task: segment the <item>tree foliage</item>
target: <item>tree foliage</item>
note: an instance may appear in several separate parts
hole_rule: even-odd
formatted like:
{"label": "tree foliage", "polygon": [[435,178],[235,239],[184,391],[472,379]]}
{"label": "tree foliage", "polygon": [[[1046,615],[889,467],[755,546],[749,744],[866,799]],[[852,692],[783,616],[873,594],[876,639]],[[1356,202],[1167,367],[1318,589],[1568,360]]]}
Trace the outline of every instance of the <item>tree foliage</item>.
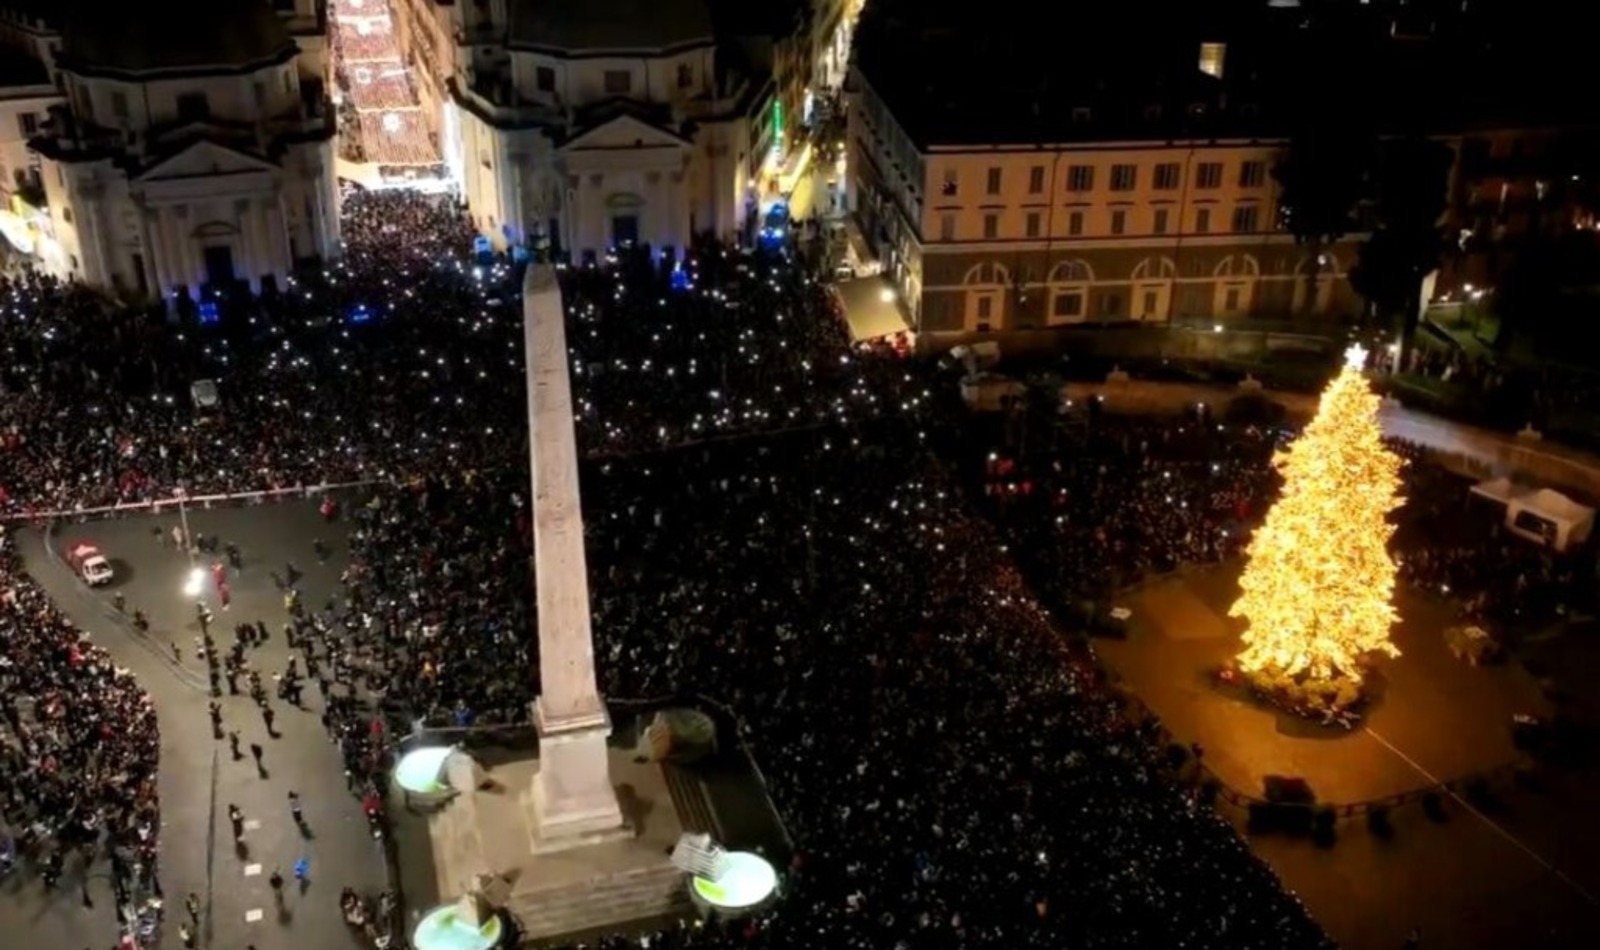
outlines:
{"label": "tree foliage", "polygon": [[1402,353],[1413,335],[1420,315],[1420,296],[1423,279],[1438,267],[1446,243],[1440,227],[1447,207],[1449,179],[1455,153],[1442,143],[1418,137],[1390,140],[1380,148],[1373,182],[1372,215],[1374,226],[1370,237],[1362,246],[1349,276],[1353,287],[1368,301],[1369,307],[1383,317],[1399,317],[1398,345]]}
{"label": "tree foliage", "polygon": [[1249,544],[1240,595],[1229,614],[1247,620],[1238,666],[1247,673],[1266,673],[1303,680],[1361,682],[1361,663],[1374,652],[1398,655],[1389,634],[1396,617],[1392,604],[1397,567],[1387,548],[1394,529],[1388,515],[1400,505],[1400,458],[1384,445],[1378,417],[1379,401],[1361,371],[1366,353],[1355,347],[1345,367],[1324,392],[1316,415],[1299,438],[1274,461],[1284,480],[1282,492]]}
{"label": "tree foliage", "polygon": [[1372,145],[1369,137],[1354,127],[1341,123],[1308,128],[1296,134],[1272,174],[1280,187],[1279,204],[1280,224],[1302,244],[1326,244],[1335,242],[1357,229],[1356,210],[1364,195],[1367,176],[1372,160]]}

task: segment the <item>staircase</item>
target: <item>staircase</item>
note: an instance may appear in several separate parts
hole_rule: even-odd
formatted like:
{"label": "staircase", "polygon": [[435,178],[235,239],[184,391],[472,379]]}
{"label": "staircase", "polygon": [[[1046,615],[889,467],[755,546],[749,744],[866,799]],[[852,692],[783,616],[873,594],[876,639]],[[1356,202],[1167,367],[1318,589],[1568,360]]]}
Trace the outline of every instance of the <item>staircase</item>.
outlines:
{"label": "staircase", "polygon": [[670,797],[684,832],[709,834],[720,843],[724,843],[719,826],[711,809],[708,797],[700,779],[690,771],[670,763],[663,763],[662,771]]}
{"label": "staircase", "polygon": [[657,917],[684,916],[692,913],[683,875],[663,855],[660,865],[597,877],[591,880],[544,889],[520,890],[511,896],[508,908],[520,923],[525,941],[530,941]]}

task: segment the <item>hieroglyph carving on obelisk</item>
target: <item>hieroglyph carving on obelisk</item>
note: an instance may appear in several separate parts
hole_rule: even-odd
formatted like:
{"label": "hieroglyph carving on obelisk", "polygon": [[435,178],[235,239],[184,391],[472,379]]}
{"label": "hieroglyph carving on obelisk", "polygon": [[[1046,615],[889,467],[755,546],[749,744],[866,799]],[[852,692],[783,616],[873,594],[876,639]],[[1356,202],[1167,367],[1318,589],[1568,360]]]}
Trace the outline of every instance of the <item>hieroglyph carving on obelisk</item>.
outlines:
{"label": "hieroglyph carving on obelisk", "polygon": [[524,285],[524,302],[539,652],[540,692],[533,709],[540,742],[539,764],[530,800],[534,850],[561,850],[629,834],[610,780],[607,744],[612,725],[597,688],[594,667],[590,607],[569,370],[562,299],[552,266],[530,266]]}

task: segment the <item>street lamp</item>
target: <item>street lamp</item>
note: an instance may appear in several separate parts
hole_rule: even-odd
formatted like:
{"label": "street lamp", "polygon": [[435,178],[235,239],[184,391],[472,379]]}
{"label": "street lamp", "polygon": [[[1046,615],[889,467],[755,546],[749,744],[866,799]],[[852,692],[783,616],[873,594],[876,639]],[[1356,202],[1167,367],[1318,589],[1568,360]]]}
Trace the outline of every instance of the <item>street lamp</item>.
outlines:
{"label": "street lamp", "polygon": [[187,517],[187,511],[186,504],[187,494],[186,490],[180,488],[175,492],[180,514],[180,521],[184,547],[192,566],[195,562],[194,542]]}

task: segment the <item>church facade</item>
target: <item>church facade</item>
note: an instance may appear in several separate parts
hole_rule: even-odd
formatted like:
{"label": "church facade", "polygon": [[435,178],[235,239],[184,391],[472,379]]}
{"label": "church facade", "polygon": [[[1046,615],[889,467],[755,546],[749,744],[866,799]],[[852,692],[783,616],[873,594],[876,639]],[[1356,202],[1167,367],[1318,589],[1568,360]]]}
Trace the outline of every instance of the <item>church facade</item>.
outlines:
{"label": "church facade", "polygon": [[448,81],[441,140],[479,230],[501,247],[518,244],[566,252],[575,260],[600,257],[619,245],[647,245],[663,255],[679,252],[697,233],[731,235],[753,222],[756,196],[752,183],[763,158],[762,124],[755,116],[771,91],[756,69],[742,69],[716,39],[704,0],[621,0],[605,7],[494,0],[435,8],[457,19],[452,32],[476,40],[460,49]]}
{"label": "church facade", "polygon": [[[145,21],[133,4],[62,24],[49,66],[62,95],[29,140],[56,258],[39,261],[46,269],[109,288],[128,299],[196,300],[282,284],[297,265],[336,255],[340,244],[332,143],[337,129],[325,89],[327,63],[317,0],[230,4],[182,0],[192,6],[181,29]],[[39,29],[56,29],[45,18]]]}

